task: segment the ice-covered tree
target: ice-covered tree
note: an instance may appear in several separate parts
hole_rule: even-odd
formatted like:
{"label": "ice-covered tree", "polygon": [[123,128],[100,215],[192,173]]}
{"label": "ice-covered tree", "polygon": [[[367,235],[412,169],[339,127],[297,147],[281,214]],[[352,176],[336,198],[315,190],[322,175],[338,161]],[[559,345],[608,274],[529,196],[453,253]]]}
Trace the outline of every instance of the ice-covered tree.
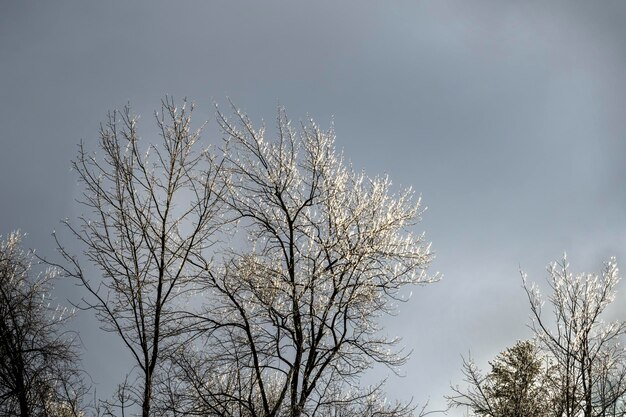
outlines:
{"label": "ice-covered tree", "polygon": [[246,115],[235,110],[232,119],[220,112],[217,119],[226,138],[224,149],[225,160],[220,176],[225,190],[223,200],[248,243],[225,253],[221,268],[213,269],[207,265],[212,293],[206,297],[206,309],[199,323],[202,331],[196,348],[182,349],[176,359],[179,379],[171,378],[171,397],[186,404],[190,413],[226,416],[397,416],[410,414],[411,406],[385,400],[381,384],[362,386],[359,378],[374,364],[383,364],[394,370],[405,362],[407,356],[395,347],[398,339],[385,337],[379,319],[396,311],[397,303],[406,299],[410,286],[432,282],[436,277],[425,274],[434,256],[422,235],[414,231],[423,210],[411,190],[395,191],[388,177],[371,177],[355,171],[335,149],[333,131],[324,131],[311,120],[294,128],[281,108],[278,114],[276,136],[268,137],[264,127],[255,128]]}
{"label": "ice-covered tree", "polygon": [[33,272],[33,256],[21,248],[21,235],[15,231],[0,243],[0,416],[38,417],[56,417],[62,404],[63,415],[69,417],[81,417],[81,402],[86,391],[80,369],[76,335],[68,331],[64,325],[71,314],[66,307],[59,306],[51,297],[55,276],[54,271],[49,270],[38,273]]}
{"label": "ice-covered tree", "polygon": [[82,247],[84,256],[96,269],[84,268],[79,258],[59,244],[59,250],[65,261],[57,265],[66,275],[76,279],[89,294],[83,300],[82,307],[94,311],[104,330],[118,335],[134,362],[135,370],[120,387],[116,407],[140,406],[142,417],[153,416],[154,385],[164,357],[176,350],[184,323],[180,319],[186,293],[197,290],[198,277],[206,272],[197,266],[199,257],[204,259],[218,229],[219,205],[214,185],[217,169],[205,147],[199,143],[200,130],[191,129],[192,106],[176,107],[171,99],[165,99],[155,118],[160,138],[150,142],[140,139],[137,119],[128,108],[110,113],[106,124],[101,127],[98,153],[89,153],[81,143],[73,166],[84,189],[81,200],[85,213],[78,222],[65,222]]}
{"label": "ice-covered tree", "polygon": [[526,275],[523,273],[524,285],[530,304],[533,330],[547,352],[551,354],[559,372],[558,378],[553,388],[557,393],[561,415],[569,417],[623,416],[625,411],[624,400],[626,392],[626,352],[621,344],[626,328],[626,321],[606,322],[603,318],[606,308],[615,300],[616,287],[620,280],[616,261],[611,257],[600,274],[574,274],[570,271],[568,262],[565,256],[561,262],[551,264],[548,268],[548,282],[550,293],[547,299],[550,314],[544,314],[544,300],[537,285],[527,283]]}

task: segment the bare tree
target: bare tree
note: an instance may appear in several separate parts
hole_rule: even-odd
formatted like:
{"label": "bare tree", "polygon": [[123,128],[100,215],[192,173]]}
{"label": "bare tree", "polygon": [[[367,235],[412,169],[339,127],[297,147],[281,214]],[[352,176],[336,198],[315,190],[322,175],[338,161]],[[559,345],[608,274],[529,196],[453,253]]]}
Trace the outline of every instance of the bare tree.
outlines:
{"label": "bare tree", "polygon": [[462,371],[464,378],[464,387],[457,385],[451,386],[452,394],[446,397],[449,403],[450,408],[459,407],[464,408],[473,413],[473,415],[480,416],[495,417],[495,407],[492,403],[488,390],[489,379],[487,375],[480,370],[471,357],[467,359],[463,356]]}
{"label": "bare tree", "polygon": [[57,241],[59,250],[65,261],[58,265],[68,276],[76,278],[90,295],[83,300],[82,307],[94,311],[104,330],[118,334],[134,361],[137,381],[121,384],[117,406],[124,408],[139,403],[143,417],[151,416],[155,378],[165,357],[177,347],[176,338],[184,329],[178,312],[186,294],[198,288],[194,285],[205,271],[196,267],[200,257],[206,265],[207,249],[212,245],[218,227],[219,207],[215,186],[217,168],[206,149],[200,149],[199,141],[201,130],[191,130],[191,116],[194,106],[177,108],[170,98],[162,102],[161,113],[154,113],[161,138],[158,144],[144,144],[139,137],[136,118],[128,108],[110,113],[107,122],[101,128],[98,154],[88,154],[82,143],[73,165],[84,188],[81,201],[87,212],[76,225],[66,221],[68,228],[82,245],[84,255],[98,270],[100,278],[90,276],[75,257]]}
{"label": "bare tree", "polygon": [[64,324],[71,314],[65,307],[61,307],[52,300],[51,293],[55,277],[54,271],[49,270],[33,275],[32,270],[33,257],[20,248],[21,234],[12,232],[5,241],[0,242],[0,416],[38,417],[55,417],[60,416],[77,417],[81,415],[82,398],[86,391],[78,365],[77,342],[76,335],[66,330]]}
{"label": "bare tree", "polygon": [[548,268],[548,282],[551,292],[547,300],[552,309],[552,316],[545,316],[542,309],[543,299],[536,285],[529,285],[523,273],[524,285],[530,304],[533,321],[532,328],[547,351],[551,353],[559,370],[558,382],[554,388],[559,394],[562,415],[569,417],[582,415],[586,417],[624,415],[623,403],[626,392],[626,353],[621,345],[622,338],[626,330],[626,322],[622,321],[607,323],[601,318],[605,310],[615,299],[616,287],[620,279],[615,259],[611,258],[606,264],[601,274],[583,274],[575,275],[570,272],[567,260],[564,256],[562,262],[551,264]]}
{"label": "bare tree", "polygon": [[267,140],[264,128],[256,129],[246,115],[235,110],[234,122],[218,111],[218,120],[225,135],[225,160],[221,176],[225,190],[223,201],[233,214],[249,244],[246,249],[226,252],[220,270],[205,265],[213,292],[206,300],[206,310],[198,322],[202,330],[198,343],[183,350],[176,357],[178,381],[172,388],[172,398],[184,398],[189,415],[250,416],[395,416],[412,414],[412,406],[387,402],[382,393],[382,382],[366,388],[360,385],[360,376],[376,362],[395,370],[406,361],[406,354],[396,349],[397,339],[390,339],[381,334],[380,317],[396,312],[397,302],[406,300],[405,287],[433,282],[438,277],[425,274],[433,255],[422,234],[413,234],[413,229],[423,212],[410,189],[394,193],[389,178],[372,178],[354,171],[334,149],[333,131],[323,131],[311,121],[295,129],[281,108],[278,115],[276,140]]}

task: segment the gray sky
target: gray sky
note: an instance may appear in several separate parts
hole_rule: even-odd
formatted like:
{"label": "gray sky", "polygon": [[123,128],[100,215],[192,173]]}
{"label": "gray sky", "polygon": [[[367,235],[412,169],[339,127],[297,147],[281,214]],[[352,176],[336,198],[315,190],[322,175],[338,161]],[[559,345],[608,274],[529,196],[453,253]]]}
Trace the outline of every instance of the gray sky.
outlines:
{"label": "gray sky", "polygon": [[[567,251],[574,270],[598,270],[608,255],[626,259],[626,190],[623,186],[626,150],[626,2],[463,1],[261,1],[125,1],[89,2],[4,0],[0,5],[0,234],[18,228],[30,235],[25,244],[48,256],[54,251],[50,233],[59,227],[59,220],[80,213],[73,200],[80,190],[68,166],[82,138],[92,149],[106,111],[130,103],[143,116],[144,135],[150,135],[151,114],[165,93],[197,102],[199,118],[212,118],[212,102],[226,103],[226,95],[258,121],[274,119],[277,103],[285,105],[294,120],[309,115],[325,126],[334,117],[338,145],[355,166],[371,175],[387,173],[399,186],[414,186],[429,208],[421,224],[438,255],[433,268],[445,274],[443,282],[414,290],[412,299],[388,325],[388,333],[402,335],[406,346],[415,351],[402,379],[390,378],[388,390],[390,398],[426,400],[440,406],[451,382],[459,382],[460,355],[471,350],[480,365],[517,340],[528,337],[528,312],[518,270],[520,266],[535,280],[544,279],[545,265]],[[118,342],[100,331],[84,316],[78,319],[86,346],[85,365],[104,394],[126,369]],[[76,296],[78,289],[63,288],[68,297]]]}

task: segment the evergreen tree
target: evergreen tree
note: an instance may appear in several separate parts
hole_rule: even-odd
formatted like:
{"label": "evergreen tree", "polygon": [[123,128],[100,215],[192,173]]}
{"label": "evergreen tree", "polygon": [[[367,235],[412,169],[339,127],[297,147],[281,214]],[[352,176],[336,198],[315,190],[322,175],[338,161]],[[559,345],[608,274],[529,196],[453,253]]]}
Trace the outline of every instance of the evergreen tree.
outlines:
{"label": "evergreen tree", "polygon": [[489,384],[487,392],[493,399],[496,416],[509,417],[537,417],[547,415],[549,393],[546,386],[546,379],[550,370],[545,360],[540,354],[536,345],[531,341],[519,341],[513,347],[508,348],[496,357],[490,364],[492,369],[489,375]]}
{"label": "evergreen tree", "polygon": [[452,388],[454,394],[448,398],[452,407],[467,407],[473,416],[496,417],[546,417],[555,415],[549,383],[554,369],[540,352],[534,342],[526,340],[517,342],[514,346],[506,349],[490,362],[491,370],[488,374],[483,376],[481,372],[471,360],[464,360],[463,371],[468,386],[465,390],[457,386]]}

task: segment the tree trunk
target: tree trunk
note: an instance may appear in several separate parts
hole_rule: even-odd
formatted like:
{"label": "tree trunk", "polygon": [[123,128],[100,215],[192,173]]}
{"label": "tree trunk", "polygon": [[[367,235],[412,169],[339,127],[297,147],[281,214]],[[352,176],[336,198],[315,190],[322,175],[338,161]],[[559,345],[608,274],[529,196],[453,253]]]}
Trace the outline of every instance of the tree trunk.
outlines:
{"label": "tree trunk", "polygon": [[24,379],[25,373],[24,367],[21,355],[18,355],[17,360],[17,365],[18,369],[16,377],[16,386],[19,404],[20,413],[20,417],[31,417],[30,412],[27,391],[25,381]]}
{"label": "tree trunk", "polygon": [[150,417],[150,412],[152,388],[151,378],[146,374],[146,381],[145,385],[142,406],[142,417]]}
{"label": "tree trunk", "polygon": [[29,407],[25,392],[21,392],[19,396],[20,417],[31,417],[30,414]]}

